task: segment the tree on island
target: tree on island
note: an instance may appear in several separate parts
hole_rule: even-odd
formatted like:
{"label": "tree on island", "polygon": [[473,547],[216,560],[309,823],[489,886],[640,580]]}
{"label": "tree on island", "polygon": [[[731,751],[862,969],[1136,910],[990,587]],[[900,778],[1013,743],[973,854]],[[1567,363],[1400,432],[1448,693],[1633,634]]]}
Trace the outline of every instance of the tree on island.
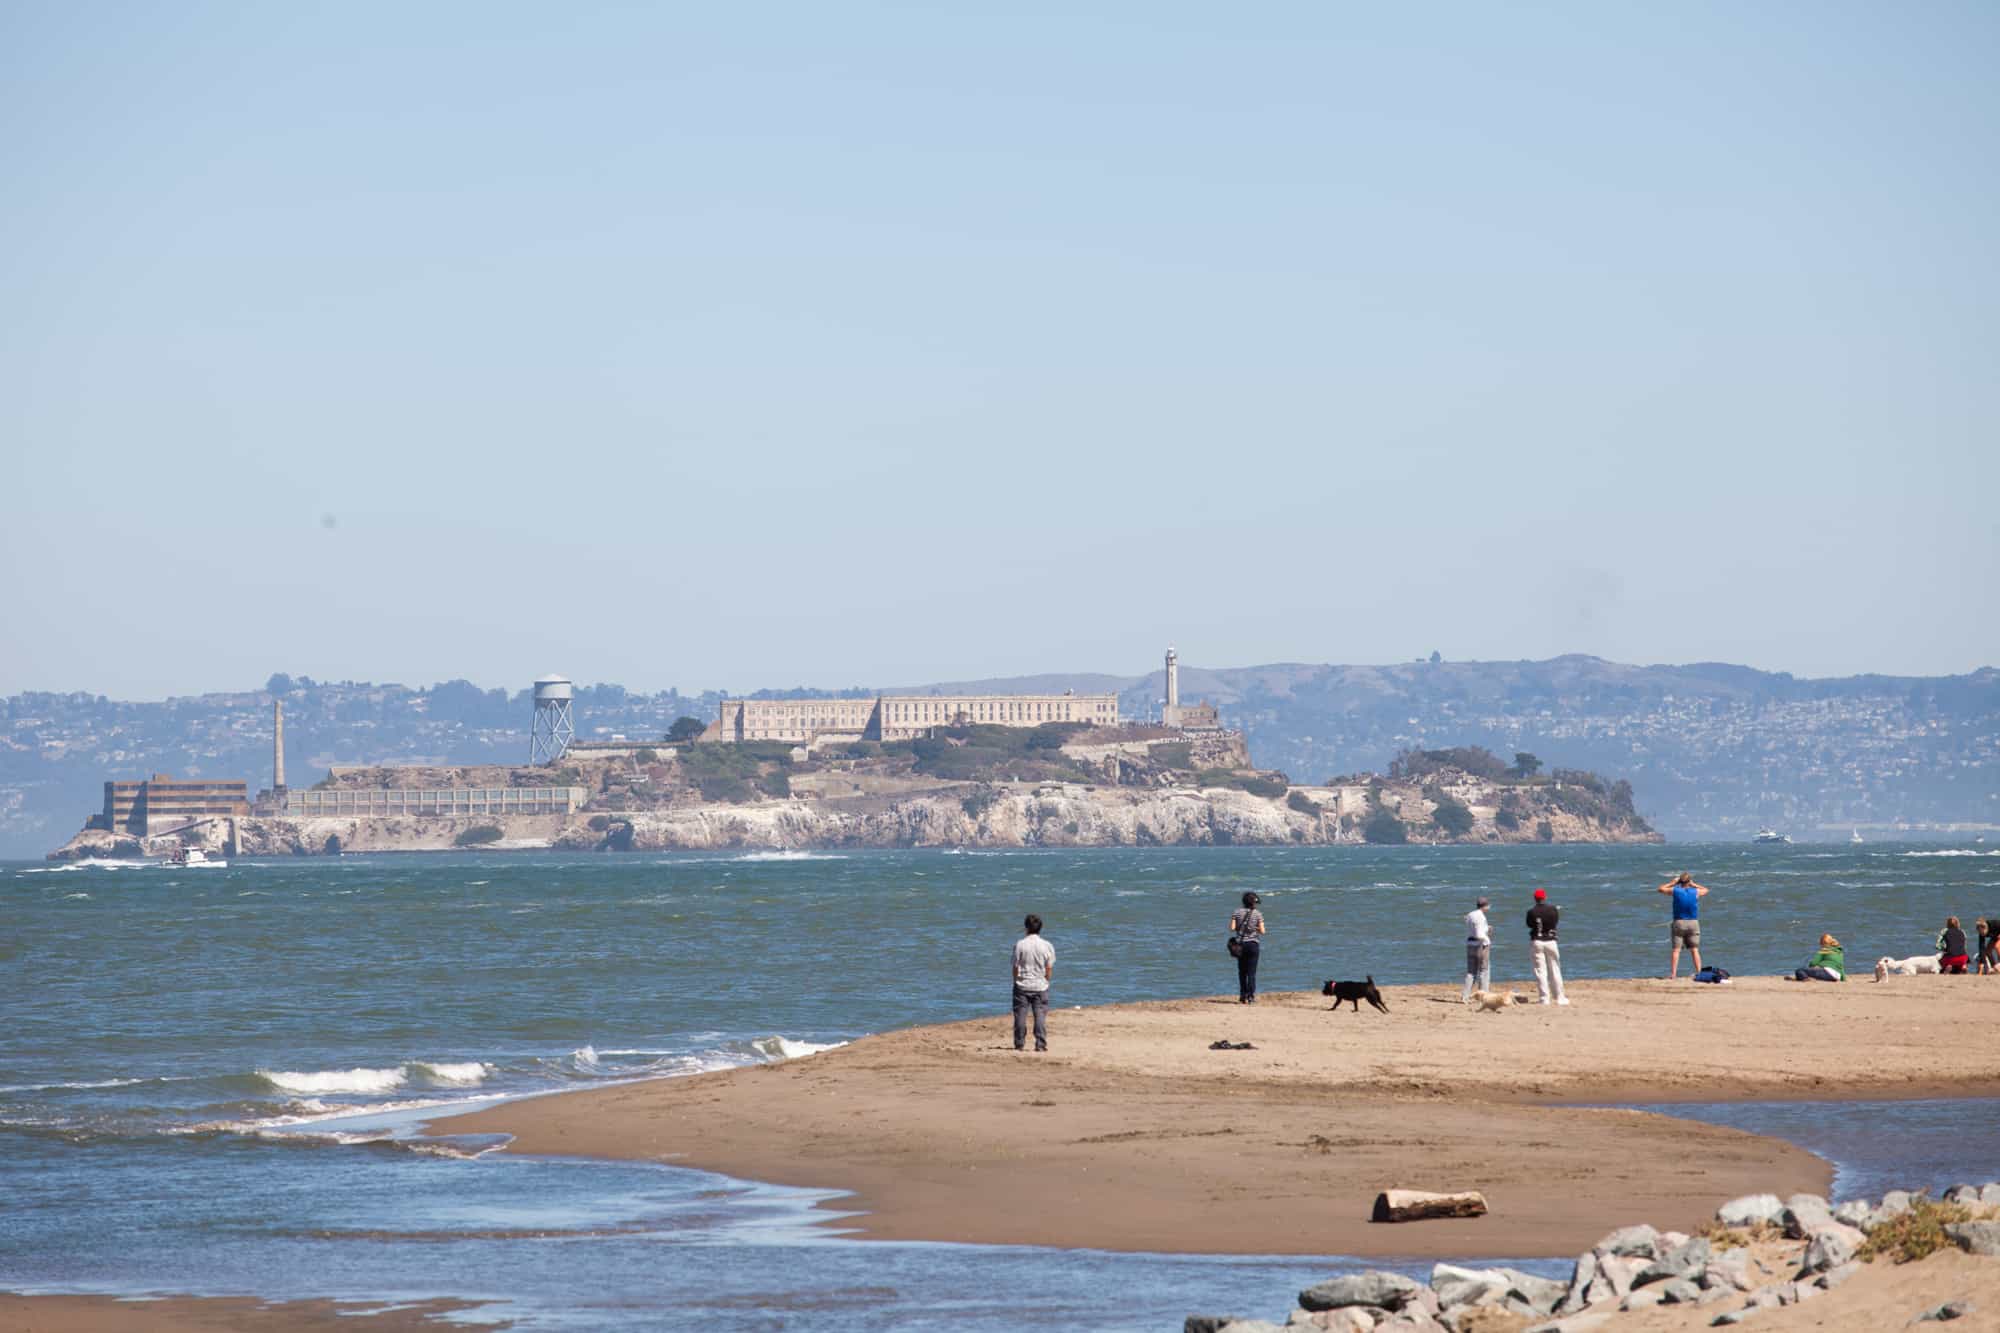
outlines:
{"label": "tree on island", "polygon": [[1516,752],[1513,765],[1510,771],[1514,777],[1525,779],[1531,777],[1543,767],[1542,762],[1530,752]]}
{"label": "tree on island", "polygon": [[705,730],[705,724],[695,718],[683,715],[675,720],[663,738],[668,742],[676,744],[691,742]]}

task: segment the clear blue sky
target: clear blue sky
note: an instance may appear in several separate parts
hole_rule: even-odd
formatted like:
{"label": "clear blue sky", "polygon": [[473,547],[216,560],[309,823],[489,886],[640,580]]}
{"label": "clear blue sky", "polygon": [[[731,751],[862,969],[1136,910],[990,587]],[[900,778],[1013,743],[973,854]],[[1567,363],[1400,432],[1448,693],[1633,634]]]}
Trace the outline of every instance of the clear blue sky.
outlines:
{"label": "clear blue sky", "polygon": [[86,689],[129,698],[258,684],[272,671],[421,683],[459,675],[514,687],[549,669],[638,688],[882,684],[1059,670],[1146,671],[1169,641],[1194,665],[1596,654],[1629,661],[1731,660],[1804,674],[1956,672],[1996,660],[2000,8],[1989,3],[1105,6],[9,3],[0,3],[0,418],[5,484],[0,690]]}

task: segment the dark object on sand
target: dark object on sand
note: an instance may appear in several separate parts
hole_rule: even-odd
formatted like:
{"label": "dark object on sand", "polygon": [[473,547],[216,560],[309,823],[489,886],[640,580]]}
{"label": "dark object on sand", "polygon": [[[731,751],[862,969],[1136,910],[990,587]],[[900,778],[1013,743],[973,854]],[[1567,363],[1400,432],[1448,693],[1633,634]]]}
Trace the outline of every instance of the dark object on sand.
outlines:
{"label": "dark object on sand", "polygon": [[1358,1001],[1365,999],[1376,1009],[1386,1014],[1389,1010],[1370,974],[1364,981],[1326,981],[1323,988],[1323,995],[1334,997],[1334,1009],[1343,1001],[1350,1002],[1354,1011],[1358,1013]]}
{"label": "dark object on sand", "polygon": [[1247,1041],[1233,1043],[1226,1040],[1219,1040],[1210,1044],[1209,1050],[1251,1050],[1256,1049],[1253,1044]]}
{"label": "dark object on sand", "polygon": [[1488,1210],[1483,1194],[1476,1191],[1453,1193],[1432,1193],[1419,1191],[1392,1189],[1378,1195],[1371,1218],[1372,1222],[1400,1222],[1446,1218],[1464,1218],[1484,1216]]}

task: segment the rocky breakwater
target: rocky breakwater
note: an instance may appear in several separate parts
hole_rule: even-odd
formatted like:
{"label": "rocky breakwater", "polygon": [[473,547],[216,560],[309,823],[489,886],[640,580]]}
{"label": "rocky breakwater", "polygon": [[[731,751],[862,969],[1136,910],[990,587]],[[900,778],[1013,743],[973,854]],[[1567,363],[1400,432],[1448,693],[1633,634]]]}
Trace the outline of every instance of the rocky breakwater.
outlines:
{"label": "rocky breakwater", "polygon": [[1770,1312],[1812,1301],[1814,1324],[1840,1328],[1884,1328],[1955,1320],[1975,1311],[2000,1311],[2000,1183],[1955,1186],[1940,1199],[1893,1190],[1877,1202],[1851,1201],[1833,1208],[1819,1195],[1748,1195],[1725,1204],[1699,1236],[1634,1225],[1613,1232],[1577,1258],[1566,1281],[1504,1268],[1469,1268],[1439,1263],[1426,1284],[1400,1273],[1378,1270],[1336,1277],[1304,1289],[1284,1324],[1236,1315],[1188,1315],[1183,1333],[1278,1333],[1278,1329],[1429,1333],[1611,1333],[1628,1324],[1647,1329],[1733,1326]]}

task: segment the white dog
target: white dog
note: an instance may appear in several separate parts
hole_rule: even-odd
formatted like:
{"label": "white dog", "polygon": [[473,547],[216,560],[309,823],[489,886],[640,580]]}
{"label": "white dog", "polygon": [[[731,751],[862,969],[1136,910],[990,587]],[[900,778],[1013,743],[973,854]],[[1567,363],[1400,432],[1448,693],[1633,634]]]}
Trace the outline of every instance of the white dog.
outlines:
{"label": "white dog", "polygon": [[1886,957],[1879,958],[1874,969],[1874,980],[1879,983],[1890,975],[1940,974],[1939,958],[1935,955],[1921,955],[1899,960]]}

